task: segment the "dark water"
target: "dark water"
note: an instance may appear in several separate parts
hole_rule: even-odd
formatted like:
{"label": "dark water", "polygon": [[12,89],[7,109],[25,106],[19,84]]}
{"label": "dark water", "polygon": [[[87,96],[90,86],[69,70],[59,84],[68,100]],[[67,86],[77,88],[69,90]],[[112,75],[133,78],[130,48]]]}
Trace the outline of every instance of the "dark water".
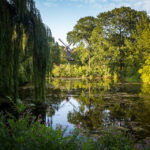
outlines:
{"label": "dark water", "polygon": [[112,125],[118,126],[122,130],[129,132],[139,139],[143,139],[150,136],[150,84],[134,83],[121,83],[113,84],[109,81],[106,82],[81,80],[65,80],[67,79],[62,80],[58,79],[53,81],[48,84],[47,95],[47,99],[48,107],[46,113],[46,121],[54,127],[58,124],[60,124],[65,127],[66,126],[71,129],[80,124],[81,128],[93,134],[99,134],[102,126],[106,127]]}

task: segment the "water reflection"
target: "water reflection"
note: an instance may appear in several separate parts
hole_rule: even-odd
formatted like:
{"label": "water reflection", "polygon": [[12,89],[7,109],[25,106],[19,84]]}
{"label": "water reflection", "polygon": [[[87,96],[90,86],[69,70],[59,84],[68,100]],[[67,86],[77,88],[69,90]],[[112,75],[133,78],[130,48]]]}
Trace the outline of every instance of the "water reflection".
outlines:
{"label": "water reflection", "polygon": [[[50,122],[49,126],[50,125],[51,127],[51,124],[54,128],[59,124],[60,124],[64,127],[68,126],[68,129],[73,129],[74,127],[74,125],[69,123],[68,120],[68,112],[73,110],[74,109],[78,109],[79,105],[77,101],[76,101],[72,98],[68,99],[70,100],[65,100],[60,103],[59,108],[56,112],[55,110],[55,115],[53,116],[54,115],[49,115],[47,112],[46,118],[46,122]],[[50,108],[47,109],[49,110],[52,108],[48,109]]]}
{"label": "water reflection", "polygon": [[149,120],[150,112],[150,85],[146,84],[136,83],[127,83],[113,84],[109,81],[102,82],[83,80],[53,80],[49,86],[48,91],[47,101],[49,105],[47,110],[46,121],[50,121],[55,128],[56,124],[61,124],[64,126],[69,125],[69,128],[73,128],[79,124],[84,130],[89,132],[94,133],[100,132],[101,126],[117,125],[118,126],[125,130],[128,130],[134,134],[139,138],[144,138],[150,135],[150,118]]}

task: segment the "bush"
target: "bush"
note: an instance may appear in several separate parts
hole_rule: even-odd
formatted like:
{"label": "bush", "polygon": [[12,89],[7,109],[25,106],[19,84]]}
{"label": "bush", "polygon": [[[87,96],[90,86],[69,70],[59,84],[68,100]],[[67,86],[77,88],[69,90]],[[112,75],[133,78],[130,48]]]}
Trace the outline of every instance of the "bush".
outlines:
{"label": "bush", "polygon": [[131,150],[132,148],[133,142],[132,144],[132,139],[123,132],[122,132],[118,130],[113,127],[114,128],[110,128],[105,131],[102,132],[102,136],[100,140],[99,149],[102,150]]}
{"label": "bush", "polygon": [[63,136],[64,132],[59,128],[58,128],[55,130],[54,130],[50,127],[46,127],[46,125],[39,124],[41,123],[37,121],[35,122],[31,122],[30,123],[31,119],[28,114],[24,117],[19,119],[20,120],[15,120],[14,118],[8,119],[8,123],[7,127],[5,123],[5,119],[2,115],[0,125],[1,125],[0,132],[0,146],[1,150],[38,150],[36,149],[43,150],[49,150],[70,149],[74,149],[76,148],[76,144],[73,142],[73,138],[76,138],[76,136],[74,135],[70,137],[69,136],[65,137]]}
{"label": "bush", "polygon": [[145,82],[150,83],[150,56],[148,56],[146,61],[145,62],[145,63],[142,69],[139,70],[140,75],[141,73],[141,78],[143,82]]}
{"label": "bush", "polygon": [[106,78],[110,78],[111,76],[111,75],[108,68],[105,66],[98,67],[100,66],[94,67],[94,66],[90,68],[88,67],[90,66],[84,66],[72,65],[68,63],[69,64],[62,64],[58,66],[55,65],[53,69],[52,73],[54,77],[92,77],[90,76],[94,77],[98,77],[106,79]]}
{"label": "bush", "polygon": [[9,115],[9,120],[7,117],[7,122],[5,116],[1,114],[0,115],[0,149],[3,150],[133,150],[132,145],[131,139],[123,133],[118,131],[114,129],[110,129],[102,132],[101,136],[92,138],[93,137],[84,136],[80,135],[80,130],[76,128],[68,133],[66,132],[67,128],[62,129],[62,126],[57,126],[55,130],[51,127],[47,127],[46,125],[40,123],[40,118],[37,119],[37,121],[33,121],[36,119],[33,117],[32,118],[29,111],[28,113],[23,115],[17,120],[13,117],[14,116]]}

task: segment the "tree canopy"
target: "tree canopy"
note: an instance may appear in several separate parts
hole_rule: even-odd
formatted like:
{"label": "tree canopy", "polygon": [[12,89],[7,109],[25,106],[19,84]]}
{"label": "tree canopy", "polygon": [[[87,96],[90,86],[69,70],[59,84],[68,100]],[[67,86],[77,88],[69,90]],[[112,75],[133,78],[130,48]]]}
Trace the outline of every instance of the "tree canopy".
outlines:
{"label": "tree canopy", "polygon": [[[140,75],[138,70],[142,68],[146,60],[149,53],[149,47],[150,49],[149,40],[149,25],[150,19],[146,12],[142,11],[138,11],[133,9],[129,7],[119,7],[121,8],[116,8],[110,11],[100,13],[97,17],[88,16],[82,18],[78,20],[72,31],[68,32],[67,37],[68,42],[74,44],[75,46],[73,54],[75,61],[72,65],[72,70],[73,74],[69,76],[98,76],[101,78],[116,78],[116,77],[120,80],[133,77],[134,78],[139,79]],[[67,66],[66,67],[64,70],[66,70]],[[77,66],[73,65],[76,64]]]}
{"label": "tree canopy", "polygon": [[35,89],[35,99],[37,102],[45,99],[45,80],[50,48],[49,42],[52,38],[50,29],[43,24],[39,11],[36,8],[33,0],[1,0],[0,3],[0,73],[1,71],[0,78],[0,93],[3,93],[3,96],[11,96],[15,101],[18,97],[18,86],[26,82],[33,82]]}

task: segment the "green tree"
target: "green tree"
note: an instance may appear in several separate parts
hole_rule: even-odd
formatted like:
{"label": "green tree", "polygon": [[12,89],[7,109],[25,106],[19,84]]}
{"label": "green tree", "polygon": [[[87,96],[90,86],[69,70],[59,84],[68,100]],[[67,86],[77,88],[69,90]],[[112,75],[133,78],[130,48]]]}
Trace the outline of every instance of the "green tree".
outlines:
{"label": "green tree", "polygon": [[[49,54],[49,50],[50,48],[48,44],[48,40],[51,36],[50,31],[43,23],[41,19],[39,11],[35,7],[34,0],[8,0],[10,1],[5,0],[1,0],[0,3],[0,50],[1,48],[0,55],[0,92],[4,96],[11,96],[15,101],[18,97],[18,86],[23,82],[27,81],[31,81],[31,75],[27,73],[32,73],[32,80],[34,84],[35,88],[35,99],[38,101],[45,99],[45,80]],[[24,75],[24,80],[22,77]]]}
{"label": "green tree", "polygon": [[[136,26],[136,31],[134,31],[132,35],[130,40],[127,39],[126,41],[126,45],[129,50],[130,55],[128,55],[127,60],[130,71],[132,68],[132,72],[133,74],[137,73],[138,75],[138,70],[146,65],[146,59],[148,63],[148,58],[150,50],[150,42],[149,38],[150,34],[150,21],[147,15],[145,14],[143,14],[142,18],[138,24]],[[143,77],[142,80],[144,81]]]}
{"label": "green tree", "polygon": [[[121,78],[125,76],[126,76],[126,71],[128,63],[127,64],[127,59],[130,54],[130,52],[125,42],[127,40],[131,41],[133,32],[136,32],[136,26],[140,21],[141,20],[143,15],[147,16],[145,12],[143,12],[137,11],[128,7],[123,7],[119,8],[116,8],[111,11],[106,12],[98,14],[98,24],[96,28],[94,30],[91,38],[93,43],[94,49],[97,47],[99,49],[102,56],[101,55],[102,59],[100,60],[107,63],[112,72],[117,72],[119,77]],[[105,57],[105,61],[101,60],[104,59]]]}
{"label": "green tree", "polygon": [[89,59],[88,57],[89,69],[90,67],[91,52],[92,50],[91,46],[92,44],[90,40],[91,35],[93,30],[96,26],[96,18],[89,16],[79,19],[77,23],[74,27],[73,31],[72,31],[67,34],[67,39],[69,43],[77,44],[82,45],[80,44],[84,44],[84,48],[85,46],[86,48],[89,52]]}

